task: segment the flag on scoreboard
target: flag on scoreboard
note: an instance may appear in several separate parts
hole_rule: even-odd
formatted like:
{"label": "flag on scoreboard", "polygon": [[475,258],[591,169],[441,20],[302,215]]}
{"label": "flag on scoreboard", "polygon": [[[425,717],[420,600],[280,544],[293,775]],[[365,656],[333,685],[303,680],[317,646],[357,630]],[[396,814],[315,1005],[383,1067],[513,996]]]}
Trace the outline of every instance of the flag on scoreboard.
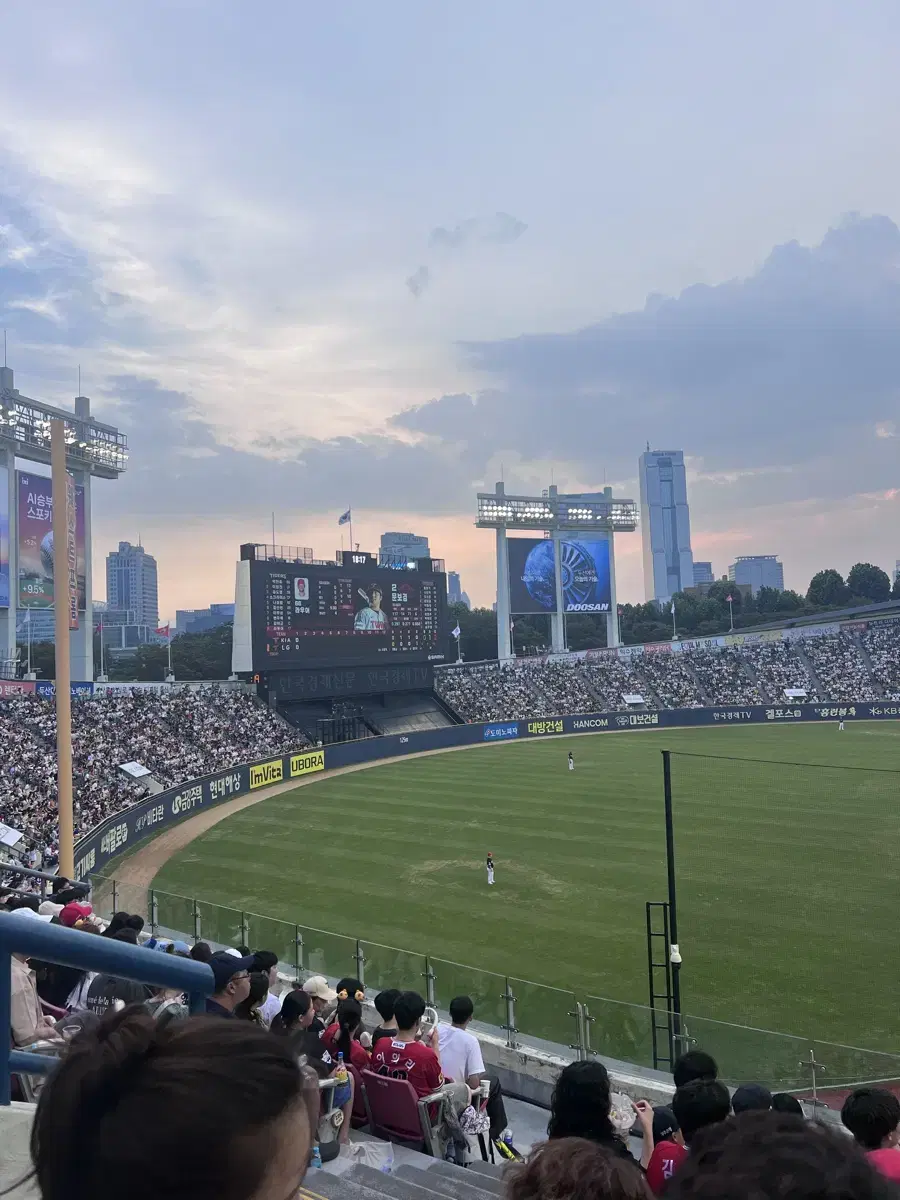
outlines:
{"label": "flag on scoreboard", "polygon": [[451,632],[452,636],[458,640],[461,635],[461,630],[458,622],[455,627]]}
{"label": "flag on scoreboard", "polygon": [[348,508],[339,518],[338,524],[341,526],[350,523],[351,519],[351,509]]}

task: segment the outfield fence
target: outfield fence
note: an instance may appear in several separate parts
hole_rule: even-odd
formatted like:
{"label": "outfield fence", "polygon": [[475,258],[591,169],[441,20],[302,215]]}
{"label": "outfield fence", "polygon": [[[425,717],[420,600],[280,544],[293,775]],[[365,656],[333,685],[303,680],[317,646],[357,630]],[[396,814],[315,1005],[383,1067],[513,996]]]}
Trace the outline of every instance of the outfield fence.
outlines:
{"label": "outfield fence", "polygon": [[[276,952],[283,972],[299,981],[317,973],[334,981],[345,976],[359,977],[371,995],[390,987],[420,991],[433,1006],[446,1013],[452,998],[463,993],[473,999],[478,1027],[503,1038],[510,1048],[532,1048],[570,1059],[600,1057],[651,1069],[655,1066],[652,1029],[669,1015],[645,1006],[620,1002],[574,989],[561,989],[416,952],[232,908],[190,897],[97,877],[94,881],[94,908],[105,917],[122,910],[147,914],[152,932],[223,947],[244,945]],[[773,1090],[789,1090],[806,1097],[823,1088],[841,1089],[866,1081],[900,1081],[900,1056],[693,1016],[689,1011],[678,1015],[680,1031],[677,1051],[699,1046],[715,1055],[722,1079],[735,1086],[748,1081],[765,1082]]]}

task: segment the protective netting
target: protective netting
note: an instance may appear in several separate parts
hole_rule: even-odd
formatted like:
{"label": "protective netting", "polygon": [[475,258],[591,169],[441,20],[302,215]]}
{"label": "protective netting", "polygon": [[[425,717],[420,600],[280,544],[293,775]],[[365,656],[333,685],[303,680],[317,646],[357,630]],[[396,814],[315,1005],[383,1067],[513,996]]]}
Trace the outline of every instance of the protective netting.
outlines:
{"label": "protective netting", "polygon": [[[900,772],[823,766],[672,753],[671,762],[677,884],[679,941],[684,959],[681,975],[683,1012],[756,1029],[759,1037],[740,1034],[748,1049],[740,1071],[761,1077],[763,1062],[754,1073],[753,1061],[770,1041],[762,1031],[777,1031],[804,1038],[803,1058],[813,1044],[831,1085],[878,1074],[883,1078],[900,1076],[900,1060],[871,1061],[845,1051],[846,1045],[900,1053],[900,1021],[897,1014],[896,983],[900,846]],[[780,1065],[770,1064],[774,1076],[786,1079],[795,1070],[795,1047],[779,1047]],[[687,1016],[687,1033],[700,1044],[702,1024]]]}

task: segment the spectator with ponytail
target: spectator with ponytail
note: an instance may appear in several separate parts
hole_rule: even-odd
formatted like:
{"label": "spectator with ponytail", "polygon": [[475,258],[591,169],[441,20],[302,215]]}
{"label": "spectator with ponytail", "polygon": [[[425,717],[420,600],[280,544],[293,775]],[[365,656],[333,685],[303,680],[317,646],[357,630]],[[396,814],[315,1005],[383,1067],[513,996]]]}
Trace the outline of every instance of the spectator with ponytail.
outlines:
{"label": "spectator with ponytail", "polygon": [[362,1029],[362,1011],[360,1003],[354,999],[344,999],[339,1002],[334,1022],[326,1030],[322,1037],[322,1042],[336,1061],[338,1054],[342,1052],[345,1064],[351,1064],[360,1071],[370,1068],[370,1053],[363,1047],[358,1039]]}
{"label": "spectator with ponytail", "polygon": [[31,1148],[35,1176],[43,1200],[161,1200],[262,1200],[295,1195],[308,1169],[318,1098],[313,1084],[285,1043],[247,1022],[195,1018],[160,1028],[147,1012],[130,1008],[109,1015],[96,1029],[79,1034],[42,1091],[32,1129]]}

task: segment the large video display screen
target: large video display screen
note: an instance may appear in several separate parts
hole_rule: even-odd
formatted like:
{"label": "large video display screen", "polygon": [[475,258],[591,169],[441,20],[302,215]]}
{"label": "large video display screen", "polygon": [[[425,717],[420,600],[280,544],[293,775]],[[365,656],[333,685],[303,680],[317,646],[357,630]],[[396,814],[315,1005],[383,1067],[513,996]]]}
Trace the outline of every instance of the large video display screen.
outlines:
{"label": "large video display screen", "polygon": [[[607,540],[570,540],[561,541],[560,549],[563,607],[565,613],[609,613],[611,603],[609,545]],[[510,538],[508,544],[511,613],[516,614],[550,613],[556,611],[556,594],[553,543],[552,539]]]}
{"label": "large video display screen", "polygon": [[251,565],[251,602],[254,670],[293,669],[323,665],[373,665],[377,663],[444,662],[447,656],[448,633],[446,575],[371,567],[351,568],[253,561]]}
{"label": "large video display screen", "polygon": [[[53,510],[53,491],[51,478],[17,471],[18,511],[18,591],[17,604],[19,608],[49,608],[54,606],[53,549],[52,514]],[[84,610],[86,581],[85,528],[85,496],[83,487],[75,487],[76,544],[76,571],[79,610]]]}

